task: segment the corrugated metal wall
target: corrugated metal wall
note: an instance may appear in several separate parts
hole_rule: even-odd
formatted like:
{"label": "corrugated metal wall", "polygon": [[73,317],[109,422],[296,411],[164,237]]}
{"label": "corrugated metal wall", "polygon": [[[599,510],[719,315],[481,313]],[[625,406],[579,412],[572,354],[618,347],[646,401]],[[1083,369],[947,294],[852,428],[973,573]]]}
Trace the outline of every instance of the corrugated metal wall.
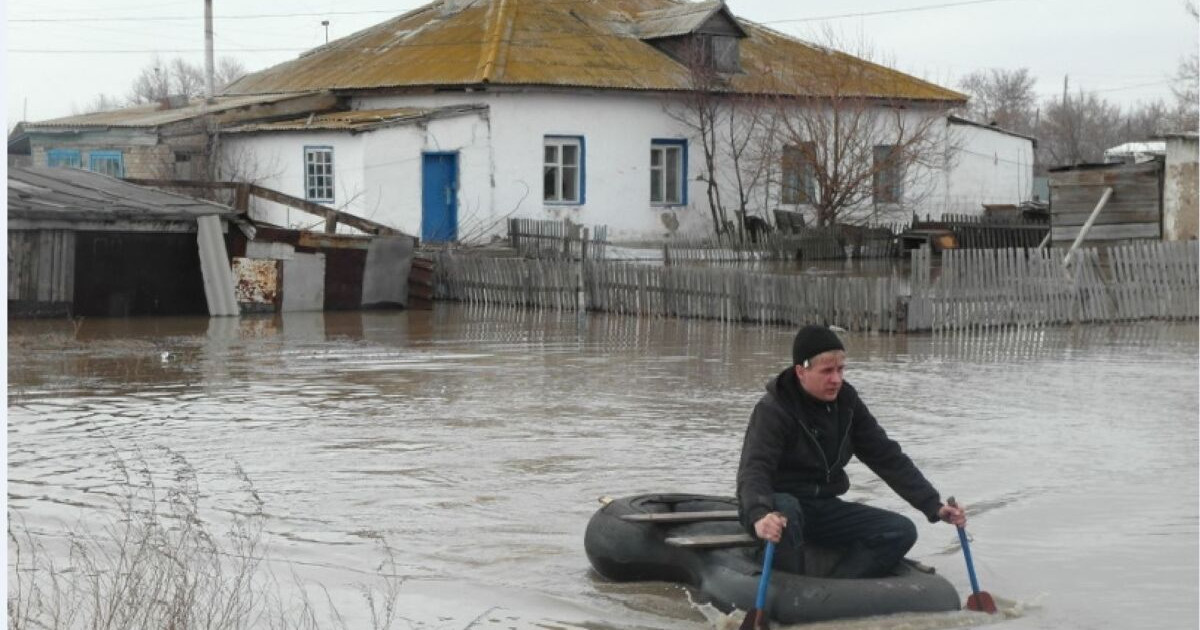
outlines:
{"label": "corrugated metal wall", "polygon": [[38,230],[34,231],[8,231],[8,300],[15,301],[45,303],[69,303],[73,300],[75,259],[75,232],[66,230]]}

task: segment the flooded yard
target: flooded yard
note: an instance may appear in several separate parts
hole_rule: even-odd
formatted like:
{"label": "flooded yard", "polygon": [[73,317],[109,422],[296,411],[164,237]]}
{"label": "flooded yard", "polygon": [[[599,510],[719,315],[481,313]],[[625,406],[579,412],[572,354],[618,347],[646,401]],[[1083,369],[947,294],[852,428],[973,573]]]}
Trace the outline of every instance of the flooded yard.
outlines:
{"label": "flooded yard", "polygon": [[[221,524],[241,513],[249,484],[261,502],[264,539],[283,590],[319,583],[352,627],[370,627],[359,586],[379,577],[385,542],[396,562],[383,572],[400,578],[397,628],[712,628],[725,622],[673,584],[610,584],[589,570],[582,533],[599,497],[663,491],[732,495],[739,447],[748,416],[767,379],[787,365],[793,329],[508,309],[477,309],[439,303],[432,312],[291,313],[282,317],[86,319],[76,328],[67,320],[8,322],[8,502],[10,519],[51,542],[80,520],[112,512],[123,481],[112,461],[141,462],[166,486],[182,466],[194,471],[202,514]],[[1195,322],[1023,329],[952,335],[844,335],[850,362],[846,378],[942,493],[968,504],[975,561],[982,587],[1007,602],[1008,616],[985,619],[964,612],[822,625],[832,628],[938,628],[991,623],[1000,628],[1194,627],[1198,610],[1198,336]],[[918,521],[920,539],[910,556],[936,568],[966,597],[970,589],[953,528],[927,523],[860,464],[853,463],[851,497],[894,509]]]}

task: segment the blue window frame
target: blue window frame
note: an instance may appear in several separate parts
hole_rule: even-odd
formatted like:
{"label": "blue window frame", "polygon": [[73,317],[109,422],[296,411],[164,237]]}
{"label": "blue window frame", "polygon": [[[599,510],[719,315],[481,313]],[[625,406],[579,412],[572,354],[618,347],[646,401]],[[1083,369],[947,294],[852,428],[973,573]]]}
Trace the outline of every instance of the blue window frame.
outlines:
{"label": "blue window frame", "polygon": [[73,149],[51,149],[47,151],[47,166],[52,167],[65,167],[82,168],[81,154],[79,150]]}
{"label": "blue window frame", "polygon": [[650,160],[650,202],[655,205],[687,205],[687,141],[679,139],[653,139],[651,143]]}
{"label": "blue window frame", "polygon": [[305,198],[309,201],[321,203],[332,203],[334,199],[334,183],[333,148],[329,146],[304,146]]}
{"label": "blue window frame", "polygon": [[583,136],[544,136],[543,183],[543,198],[546,203],[557,204],[579,205],[585,202],[586,173],[585,164],[585,144]]}
{"label": "blue window frame", "polygon": [[121,151],[91,151],[89,155],[89,170],[100,173],[119,178],[124,177],[123,156]]}

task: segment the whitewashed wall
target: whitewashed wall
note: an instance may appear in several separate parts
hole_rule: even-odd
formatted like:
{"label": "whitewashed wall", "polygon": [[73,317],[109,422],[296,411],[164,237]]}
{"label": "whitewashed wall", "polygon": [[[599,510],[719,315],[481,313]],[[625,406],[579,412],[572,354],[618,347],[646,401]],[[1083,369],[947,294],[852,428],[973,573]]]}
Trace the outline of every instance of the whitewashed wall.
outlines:
{"label": "whitewashed wall", "polygon": [[[240,181],[249,181],[301,199],[305,199],[304,150],[305,146],[328,146],[333,148],[334,172],[334,201],[327,206],[355,214],[363,212],[366,186],[363,176],[363,137],[342,133],[318,131],[284,133],[227,135],[222,137],[221,146],[223,178],[233,177]],[[324,219],[300,210],[258,199],[251,199],[251,215],[254,219],[291,228],[323,229]]]}
{"label": "whitewashed wall", "polygon": [[950,141],[958,146],[953,164],[946,176],[944,204],[940,211],[947,213],[982,215],[984,204],[1015,204],[1031,199],[1033,182],[1033,144],[1031,140],[1002,132],[964,124],[949,122]]}
{"label": "whitewashed wall", "polygon": [[[491,207],[489,175],[491,159],[486,111],[430,121],[426,124],[398,126],[352,135],[348,132],[312,131],[229,135],[224,137],[222,150],[226,167],[245,172],[253,182],[304,199],[304,146],[331,146],[334,150],[334,173],[335,197],[330,207],[396,228],[413,235],[419,235],[421,226],[421,166],[423,151],[459,151],[460,187],[460,226],[465,214],[475,223],[488,219]],[[319,217],[272,202],[254,199],[251,211],[254,218],[292,228],[321,228],[325,222]],[[356,232],[351,228],[339,226],[339,231]]]}
{"label": "whitewashed wall", "polygon": [[[506,230],[503,220],[509,216],[559,220],[566,218],[585,225],[607,224],[610,239],[659,238],[672,232],[666,225],[677,223],[676,233],[700,233],[710,231],[703,183],[695,181],[702,155],[699,147],[689,141],[688,205],[664,207],[651,204],[649,162],[651,139],[684,139],[678,124],[663,112],[660,98],[648,95],[615,93],[520,93],[488,92],[363,99],[354,106],[361,109],[406,106],[433,106],[485,102],[490,109],[493,168],[487,181],[463,177],[460,195],[460,233],[475,233],[473,219],[496,226],[490,233],[501,234]],[[549,135],[582,136],[584,140],[584,203],[576,205],[551,204],[542,201],[543,139]],[[476,188],[494,183],[491,214],[480,209],[477,217],[466,211],[487,196]]]}
{"label": "whitewashed wall", "polygon": [[[712,233],[705,183],[697,178],[704,172],[702,147],[664,109],[664,96],[629,92],[518,92],[490,91],[361,98],[354,103],[355,109],[487,104],[486,110],[352,136],[348,133],[304,132],[226,136],[226,156],[252,155],[268,175],[261,184],[303,198],[303,146],[333,145],[335,154],[336,207],[418,236],[421,232],[421,153],[428,151],[459,152],[459,240],[481,242],[505,233],[507,217],[570,220],[587,225],[607,224],[611,240],[637,239]],[[956,125],[949,135],[957,135],[964,148],[953,171],[926,172],[914,178],[923,188],[906,187],[905,196],[922,202],[910,210],[939,217],[942,212],[979,212],[981,203],[1012,203],[1028,198],[1032,177],[1030,141],[986,130]],[[542,198],[543,140],[556,134],[584,138],[584,203],[574,205],[545,203]],[[687,204],[665,207],[650,203],[649,153],[652,139],[688,139]],[[777,163],[769,186],[757,188],[750,201],[751,214],[768,215],[779,203]],[[255,210],[268,220],[293,226],[314,224],[316,219],[262,204]],[[720,177],[723,199],[730,220],[738,202],[727,162]],[[908,110],[907,117],[929,116],[929,111]]]}

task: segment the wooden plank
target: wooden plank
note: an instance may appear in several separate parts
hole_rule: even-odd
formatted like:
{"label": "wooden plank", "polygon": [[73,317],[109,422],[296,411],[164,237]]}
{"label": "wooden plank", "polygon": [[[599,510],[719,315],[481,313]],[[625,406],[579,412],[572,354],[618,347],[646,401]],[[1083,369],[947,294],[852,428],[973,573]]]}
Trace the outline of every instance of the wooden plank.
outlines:
{"label": "wooden plank", "polygon": [[[1156,223],[1146,223],[1144,224],[1103,225],[1093,225],[1085,238],[1085,242],[1108,240],[1139,239],[1157,239],[1160,235],[1160,226]],[[1052,241],[1073,241],[1079,233],[1079,227],[1054,227],[1052,231]]]}
{"label": "wooden plank", "polygon": [[634,522],[670,523],[682,523],[708,521],[737,520],[739,513],[735,510],[720,510],[714,511],[673,512],[625,514],[619,517],[623,520]]}
{"label": "wooden plank", "polygon": [[716,548],[731,547],[754,546],[761,542],[746,533],[729,535],[708,535],[665,538],[665,542],[669,545],[677,547],[694,548]]}
{"label": "wooden plank", "polygon": [[[1149,223],[1159,221],[1160,213],[1155,203],[1128,204],[1124,206],[1114,206],[1110,201],[1095,219],[1094,224],[1139,223]],[[1085,210],[1054,215],[1053,227],[1076,226],[1083,225],[1091,213],[1092,207]]]}

